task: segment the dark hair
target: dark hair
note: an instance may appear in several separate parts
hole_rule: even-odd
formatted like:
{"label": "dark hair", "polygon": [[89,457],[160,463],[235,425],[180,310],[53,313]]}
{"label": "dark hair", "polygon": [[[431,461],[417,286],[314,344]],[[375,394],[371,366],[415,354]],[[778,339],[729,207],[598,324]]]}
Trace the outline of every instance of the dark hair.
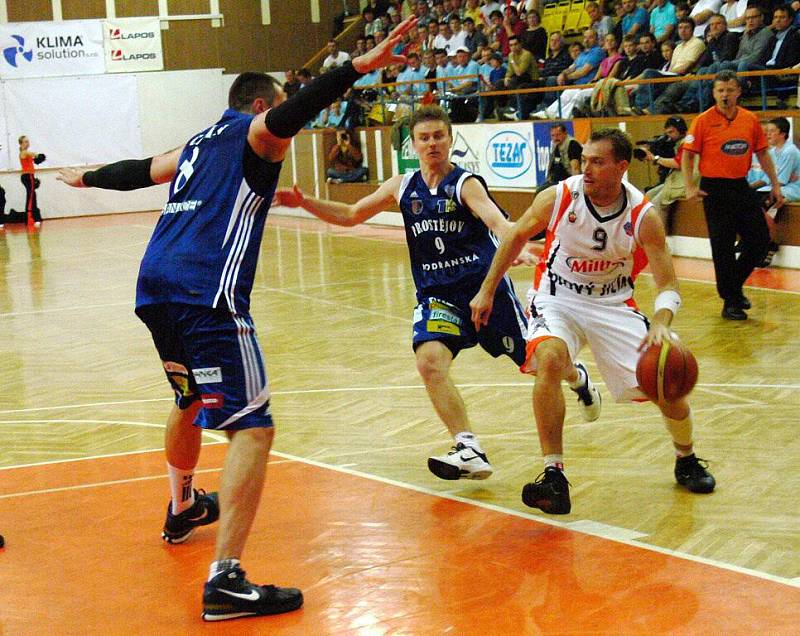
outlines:
{"label": "dark hair", "polygon": [[778,6],[774,8],[773,12],[781,11],[785,13],[790,20],[794,18],[795,14],[794,8],[789,4],[784,4]]}
{"label": "dark hair", "polygon": [[790,132],[790,125],[788,120],[784,117],[778,117],[771,119],[768,123],[775,125],[779,132],[783,134],[787,139]]}
{"label": "dark hair", "polygon": [[555,123],[550,126],[550,130],[557,129],[558,129],[565,133],[567,133],[567,129],[565,125],[564,124],[559,122],[560,123]]}
{"label": "dark hair", "polygon": [[305,67],[303,67],[296,72],[296,75],[302,77],[311,78],[311,74],[309,70]]}
{"label": "dark hair", "polygon": [[627,135],[618,128],[613,128],[612,127],[599,129],[591,133],[590,140],[593,143],[605,140],[609,142],[612,147],[612,154],[617,162],[625,161],[630,162],[632,158],[633,146]]}
{"label": "dark hair", "polygon": [[498,10],[495,10],[490,13],[490,19],[494,18],[496,16],[501,18],[502,20],[503,16],[502,12]]}
{"label": "dark hair", "polygon": [[414,128],[417,124],[428,121],[442,121],[447,125],[448,134],[452,136],[452,125],[449,116],[445,110],[437,105],[431,104],[417,108],[411,116],[409,123],[409,130],[413,141],[413,134]]}
{"label": "dark hair", "polygon": [[734,81],[740,89],[742,85],[741,81],[737,74],[734,71],[726,69],[716,74],[712,82],[712,87],[714,87],[717,82],[725,82]]}
{"label": "dark hair", "polygon": [[689,23],[693,30],[696,26],[696,24],[693,18],[687,16],[682,18],[678,21],[678,25],[679,25],[683,23]]}
{"label": "dark hair", "polygon": [[683,117],[677,116],[671,116],[666,120],[664,124],[664,128],[672,127],[676,128],[681,135],[685,135],[688,129],[688,127]]}
{"label": "dark hair", "polygon": [[691,10],[690,6],[689,6],[688,2],[684,1],[680,1],[675,5],[676,13],[678,9],[679,9],[687,11],[687,12]]}
{"label": "dark hair", "polygon": [[654,44],[658,41],[657,40],[655,36],[652,32],[648,31],[643,33],[642,32],[639,36],[638,35],[639,39],[644,38],[650,39]]}
{"label": "dark hair", "polygon": [[509,37],[508,36],[507,40],[510,45],[512,41],[515,41],[520,42],[519,36],[513,35]]}
{"label": "dark hair", "polygon": [[464,18],[463,22],[464,24],[468,23],[472,23],[474,26],[474,19],[471,17],[468,16]]}
{"label": "dark hair", "polygon": [[407,54],[406,58],[409,60],[412,58],[420,59],[420,58],[419,54],[413,51],[412,51]]}
{"label": "dark hair", "polygon": [[[252,72],[246,72],[239,75],[234,81],[229,90],[228,102],[229,108],[242,112],[248,112],[254,100],[258,98],[262,98],[271,105],[276,95],[276,90],[280,85],[276,79],[266,73]],[[304,68],[296,74],[301,75]]]}

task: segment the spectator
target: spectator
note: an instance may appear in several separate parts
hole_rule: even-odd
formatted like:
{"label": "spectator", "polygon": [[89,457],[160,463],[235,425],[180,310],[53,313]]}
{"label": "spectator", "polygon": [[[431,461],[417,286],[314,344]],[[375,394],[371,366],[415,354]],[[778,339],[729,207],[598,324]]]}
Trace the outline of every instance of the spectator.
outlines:
{"label": "spectator", "polygon": [[565,44],[563,36],[560,31],[555,31],[550,34],[549,41],[549,52],[544,62],[541,75],[547,82],[547,78],[556,78],[567,68],[571,65],[573,61]]}
{"label": "spectator", "polygon": [[[490,48],[485,48],[483,52],[481,71],[482,83],[487,90],[505,90],[504,79],[507,72],[507,68],[503,63],[502,56],[498,53],[493,53]],[[498,100],[495,96],[479,97],[479,114],[476,121],[479,123],[493,116]]]}
{"label": "spectator", "polygon": [[501,23],[503,18],[503,6],[495,0],[487,0],[481,8],[481,11],[483,16],[484,24],[489,27],[494,22],[492,13],[499,12]]}
{"label": "spectator", "polygon": [[343,121],[347,104],[346,105],[340,97],[326,109],[322,110],[314,126],[317,128],[336,128],[340,126]]}
{"label": "spectator", "polygon": [[[422,68],[425,72],[425,79],[430,80],[436,78],[436,62],[433,48],[424,51],[422,57]],[[427,90],[431,90],[433,88],[429,82],[427,85]]]}
{"label": "spectator", "polygon": [[418,22],[418,26],[424,26],[428,27],[430,25],[431,19],[428,2],[425,0],[417,0],[415,7],[415,14],[417,18]]}
{"label": "spectator", "polygon": [[691,10],[690,17],[695,21],[694,36],[702,39],[704,37],[708,21],[712,15],[717,14],[722,4],[722,0],[698,0]]}
{"label": "spectator", "polygon": [[362,15],[365,21],[364,30],[364,36],[366,37],[374,34],[378,30],[383,28],[382,22],[375,19],[375,12],[373,7],[367,5],[362,12]]}
{"label": "spectator", "polygon": [[[750,69],[758,70],[787,69],[800,62],[800,34],[792,25],[794,17],[794,10],[787,4],[774,9],[772,24],[770,28],[773,34],[765,54],[763,64],[754,64]],[[770,78],[771,82],[776,81],[780,82],[779,78]]]}
{"label": "spectator", "polygon": [[668,0],[654,0],[650,13],[650,31],[655,37],[658,43],[671,39],[676,28],[678,19],[675,10],[675,6]]}
{"label": "spectator", "polygon": [[355,49],[353,51],[350,55],[352,59],[353,58],[363,54],[367,52],[366,43],[366,37],[359,37],[357,40]]}
{"label": "spectator", "polygon": [[632,79],[638,76],[644,69],[645,58],[639,50],[636,36],[628,35],[623,38],[622,48],[624,55],[620,63],[618,78],[622,80]]}
{"label": "spectator", "polygon": [[[510,51],[506,76],[504,82],[506,88],[511,90],[535,87],[541,86],[538,66],[530,51],[524,49],[519,36],[510,36],[509,41]],[[541,93],[533,93],[524,95],[516,95],[516,119],[526,119],[530,111],[541,99]]]}
{"label": "spectator", "polygon": [[[454,97],[450,101],[450,113],[452,121],[456,123],[474,122],[478,114],[478,94],[479,80],[477,77],[450,82],[449,91]],[[471,58],[469,50],[466,46],[461,46],[456,51],[456,57],[452,72],[455,77],[462,77],[472,75],[479,76],[479,64]]]}
{"label": "spectator", "polygon": [[[605,56],[603,49],[597,45],[597,35],[592,29],[586,29],[583,34],[584,49],[578,54],[573,63],[556,77],[548,77],[545,83],[549,86],[579,85],[589,83],[596,73],[601,61]],[[556,95],[548,93],[544,100],[548,105],[556,101]]]}
{"label": "spectator", "polygon": [[350,59],[350,56],[345,52],[339,50],[338,43],[335,39],[330,39],[327,44],[328,56],[323,60],[322,67],[323,72],[336,68],[340,66]]}
{"label": "spectator", "polygon": [[327,183],[349,183],[366,180],[367,169],[362,165],[363,159],[362,153],[356,142],[356,137],[347,130],[336,130],[336,143],[331,149],[328,155],[328,159],[332,166],[327,171]]}
{"label": "spectator", "polygon": [[606,34],[614,32],[616,26],[614,20],[609,16],[604,16],[597,2],[592,1],[585,4],[585,10],[590,19],[590,23],[588,27],[596,32],[599,38],[604,38]]}
{"label": "spectator", "polygon": [[[403,71],[397,76],[397,81],[402,82],[424,80],[426,77],[427,70],[422,68],[421,59],[417,53],[411,52],[407,57],[407,65]],[[408,97],[412,102],[415,96],[420,96],[428,90],[428,85],[422,81],[417,83],[401,85],[397,86],[397,92],[403,97]]]}
{"label": "spectator", "polygon": [[537,10],[532,10],[527,13],[526,18],[527,28],[520,37],[523,48],[531,52],[534,58],[537,62],[545,59],[547,52],[548,35],[546,30],[541,24],[541,18]]}
{"label": "spectator", "polygon": [[[642,7],[637,6],[636,0],[622,0],[622,5],[625,11],[625,13],[621,20],[621,25],[622,36],[629,35],[639,35],[648,30],[649,20],[649,15],[646,10]],[[617,41],[621,41],[620,37]]]}
{"label": "spectator", "polygon": [[644,149],[646,161],[650,162],[659,171],[666,169],[667,171],[663,182],[648,191],[647,196],[653,204],[655,211],[659,215],[668,234],[671,234],[671,208],[677,200],[685,198],[686,194],[685,185],[681,171],[681,164],[683,153],[683,145],[687,131],[686,121],[681,117],[669,117],[664,124],[664,135],[674,142],[676,151],[674,157],[667,157],[655,155],[648,149]]}
{"label": "spectator", "polygon": [[556,123],[550,126],[551,142],[546,180],[541,186],[537,187],[537,192],[541,191],[581,172],[580,162],[583,149],[580,143],[570,135],[563,123]]}
{"label": "spectator", "polygon": [[32,223],[36,228],[41,225],[42,218],[37,202],[36,190],[38,186],[38,180],[35,176],[35,169],[34,164],[39,164],[46,160],[45,154],[33,152],[30,148],[30,143],[27,136],[23,135],[18,138],[19,148],[19,159],[21,167],[21,172],[20,179],[26,191],[26,197],[25,210],[28,223]]}
{"label": "spectator", "polygon": [[[667,71],[658,71],[651,69],[645,70],[641,79],[650,79],[680,75],[685,75],[691,72],[705,49],[705,45],[703,41],[693,35],[694,29],[694,21],[690,18],[682,18],[678,24],[678,32],[680,41],[672,52],[670,64]],[[640,85],[636,92],[636,105],[633,109],[643,111],[651,106],[653,102],[667,87],[663,84],[651,84],[647,85]]]}
{"label": "spectator", "polygon": [[300,84],[299,90],[301,90],[309,84],[313,80],[312,76],[310,72],[307,68],[304,67],[296,72],[296,77]]}
{"label": "spectator", "polygon": [[[795,202],[800,201],[800,152],[793,142],[789,140],[790,130],[789,121],[783,117],[778,117],[769,121],[766,127],[766,135],[769,146],[769,154],[774,164],[782,195],[787,202]],[[778,208],[772,206],[765,214],[765,219],[769,230],[770,240],[769,248],[766,256],[759,266],[764,267],[770,265],[772,260],[779,247],[776,241],[776,219],[779,212]],[[768,199],[771,188],[770,178],[759,168],[749,170],[747,178],[750,187],[763,194],[764,199]]]}
{"label": "spectator", "polygon": [[[436,62],[436,69],[435,76],[437,79],[447,77],[453,77],[453,69],[448,58],[447,52],[443,49],[435,49],[434,54]],[[440,99],[444,99],[447,92],[447,86],[446,82],[436,82],[436,90]]]}
{"label": "spectator", "polygon": [[465,18],[463,23],[466,34],[465,41],[465,45],[470,51],[473,59],[481,59],[481,54],[480,49],[488,45],[488,41],[486,37],[482,32],[477,30],[474,21],[471,17]]}
{"label": "spectator", "polygon": [[503,22],[503,14],[499,11],[495,11],[491,13],[490,23],[486,28],[485,33],[490,46],[493,50],[502,54],[502,43],[500,37],[504,31]]}
{"label": "spectator", "polygon": [[422,42],[423,44],[423,37],[418,28],[415,26],[408,30],[407,39],[404,43],[400,53],[401,54],[407,57],[412,53],[421,54],[423,49]]}
{"label": "spectator", "polygon": [[479,0],[466,0],[466,6],[463,15],[463,19],[466,24],[466,19],[471,19],[474,26],[485,24],[482,12],[479,4]]}
{"label": "spectator", "polygon": [[292,96],[300,90],[301,84],[297,78],[295,77],[295,73],[293,69],[288,69],[285,74],[285,81],[283,87],[283,89],[286,94],[288,98]]}
{"label": "spectator", "polygon": [[462,22],[458,15],[451,15],[448,21],[451,33],[450,48],[449,52],[456,53],[459,48],[464,47],[470,48],[466,45],[466,40],[469,34],[462,27]]}
{"label": "spectator", "polygon": [[[738,34],[728,32],[725,17],[717,13],[708,21],[709,25],[706,37],[706,48],[698,62],[697,75],[712,73],[716,63],[734,59],[738,50],[739,40]],[[677,112],[686,113],[696,111],[700,108],[699,99],[700,81],[678,82],[669,85],[655,103],[652,112],[659,114],[673,113]]]}
{"label": "spectator", "polygon": [[433,44],[435,49],[443,49],[450,58],[455,54],[455,49],[452,45],[452,32],[451,34],[449,23],[443,20],[439,22],[439,29],[438,34],[434,40]]}
{"label": "spectator", "polygon": [[500,44],[501,52],[505,58],[510,54],[510,38],[516,36],[518,39],[526,29],[526,25],[520,20],[516,7],[512,5],[508,5],[505,10],[505,16],[502,21],[502,28],[498,35],[498,40]]}
{"label": "spectator", "polygon": [[[639,39],[639,51],[644,57],[644,66],[636,77],[646,69],[654,69],[658,70],[664,68],[665,60],[661,50],[663,43],[657,43],[655,36],[651,33],[644,33]],[[673,50],[674,46],[670,46],[670,52]]]}
{"label": "spectator", "polygon": [[[713,83],[715,105],[693,120],[685,145],[681,165],[685,182],[687,199],[692,199],[701,193],[708,228],[718,292],[723,301],[722,318],[729,320],[746,320],[750,302],[742,293],[742,285],[768,252],[769,234],[761,207],[745,178],[750,167],[752,154],[756,154],[762,168],[770,178],[772,198],[779,207],[783,202],[780,187],[768,149],[766,137],[755,115],[737,105],[741,90],[739,77],[727,69],[716,76]],[[696,185],[693,180],[695,154],[699,155],[700,185]],[[741,238],[741,251],[737,259],[734,251],[737,233]]]}
{"label": "spectator", "polygon": [[726,18],[728,31],[735,33],[743,33],[745,29],[745,23],[744,14],[747,8],[749,0],[726,0],[719,9],[719,13]]}

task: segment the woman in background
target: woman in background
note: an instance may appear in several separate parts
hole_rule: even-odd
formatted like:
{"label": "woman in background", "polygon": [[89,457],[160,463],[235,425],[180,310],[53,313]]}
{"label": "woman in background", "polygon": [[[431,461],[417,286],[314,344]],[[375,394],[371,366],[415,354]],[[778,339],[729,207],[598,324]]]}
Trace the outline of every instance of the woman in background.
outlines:
{"label": "woman in background", "polygon": [[26,190],[26,196],[25,209],[28,220],[33,219],[35,228],[41,226],[41,214],[37,204],[36,190],[37,184],[34,174],[35,171],[34,164],[42,163],[45,159],[45,155],[41,153],[36,153],[30,150],[30,143],[27,136],[23,135],[18,138],[19,146],[19,157],[22,170],[21,180]]}

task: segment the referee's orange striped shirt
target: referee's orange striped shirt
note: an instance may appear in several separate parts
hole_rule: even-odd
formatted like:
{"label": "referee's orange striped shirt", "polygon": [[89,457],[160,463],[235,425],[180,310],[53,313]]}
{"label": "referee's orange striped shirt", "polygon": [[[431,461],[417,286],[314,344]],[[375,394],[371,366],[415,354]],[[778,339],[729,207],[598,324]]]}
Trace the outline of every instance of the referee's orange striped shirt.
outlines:
{"label": "referee's orange striped shirt", "polygon": [[691,124],[683,149],[700,155],[699,170],[702,177],[735,179],[744,178],[751,166],[752,153],[764,150],[768,147],[766,136],[756,115],[738,106],[735,117],[730,121],[715,105],[698,116]]}

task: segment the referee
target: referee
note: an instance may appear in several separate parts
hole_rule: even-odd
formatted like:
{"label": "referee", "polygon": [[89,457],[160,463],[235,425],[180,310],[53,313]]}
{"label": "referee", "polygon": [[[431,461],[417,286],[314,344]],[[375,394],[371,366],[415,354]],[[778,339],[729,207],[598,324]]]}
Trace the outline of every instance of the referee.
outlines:
{"label": "referee", "polygon": [[[750,302],[742,293],[742,286],[755,267],[761,262],[768,249],[769,233],[760,202],[745,180],[754,151],[772,184],[771,198],[778,207],[783,201],[773,163],[767,151],[767,140],[757,117],[749,111],[736,105],[741,92],[740,80],[733,71],[723,70],[713,79],[713,95],[716,105],[699,115],[692,123],[684,145],[681,166],[686,188],[686,199],[702,196],[715,270],[718,295],[724,300],[722,317],[729,320],[746,320]],[[698,187],[693,178],[694,153],[700,155],[699,168],[701,179]],[[741,254],[736,258],[735,247],[737,234],[740,238]]]}

